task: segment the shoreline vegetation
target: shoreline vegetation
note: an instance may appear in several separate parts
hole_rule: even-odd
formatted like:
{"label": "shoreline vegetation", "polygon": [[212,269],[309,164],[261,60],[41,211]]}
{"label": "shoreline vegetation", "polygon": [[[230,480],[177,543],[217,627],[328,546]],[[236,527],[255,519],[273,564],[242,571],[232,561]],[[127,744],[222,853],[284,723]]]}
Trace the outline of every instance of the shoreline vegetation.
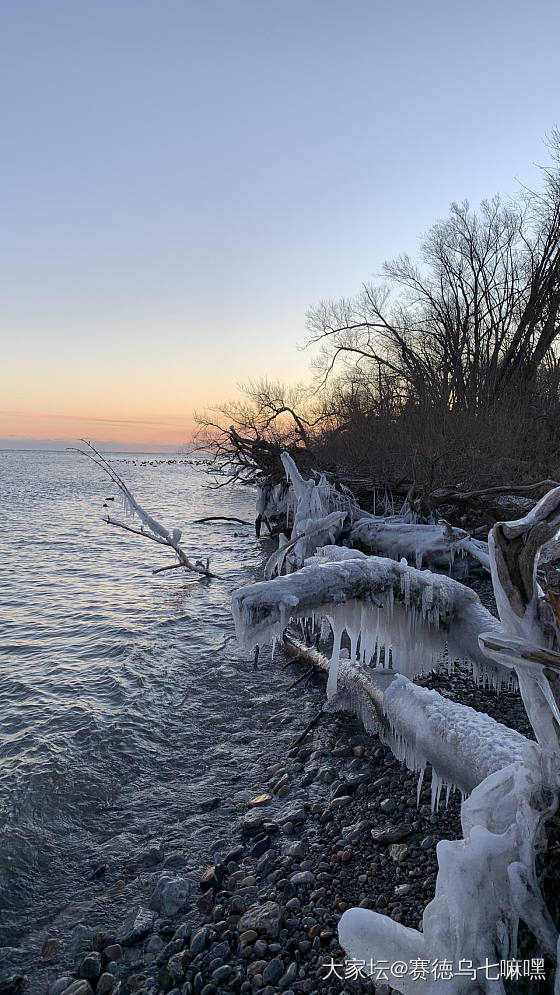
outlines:
{"label": "shoreline vegetation", "polygon": [[[453,204],[448,218],[432,227],[423,240],[419,265],[404,256],[385,266],[383,287],[366,286],[354,300],[321,303],[309,312],[310,343],[318,347],[315,391],[266,381],[250,384],[244,400],[199,416],[201,446],[212,451],[216,487],[248,483],[257,486],[256,531],[270,549],[262,581],[237,591],[232,602],[237,635],[258,668],[260,645],[275,640],[291,651],[277,665],[294,675],[279,703],[278,720],[299,733],[240,801],[240,818],[227,847],[220,844],[208,866],[184,875],[154,853],[144,903],[131,909],[125,922],[77,926],[70,952],[48,937],[41,955],[40,976],[51,995],[276,993],[408,992],[555,992],[558,928],[560,701],[560,359],[560,134],[554,131],[541,191],[526,191],[508,206],[495,197],[474,213],[467,204]],[[87,442],[85,452],[116,485],[138,529],[107,513],[106,522],[169,548],[178,561],[163,568],[192,571],[215,583],[208,559],[192,560],[180,544],[181,534],[145,511],[106,458]],[[0,995],[20,991],[24,978],[12,972],[0,986]],[[476,975],[460,974],[459,964],[470,964]],[[408,965],[403,975],[391,971],[395,963]],[[422,775],[431,765],[431,785]]]}

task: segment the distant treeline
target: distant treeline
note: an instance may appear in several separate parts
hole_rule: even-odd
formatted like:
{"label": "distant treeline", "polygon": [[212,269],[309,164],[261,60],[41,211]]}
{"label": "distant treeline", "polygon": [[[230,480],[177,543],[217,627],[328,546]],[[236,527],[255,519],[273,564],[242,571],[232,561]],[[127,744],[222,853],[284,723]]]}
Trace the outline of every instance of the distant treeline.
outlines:
{"label": "distant treeline", "polygon": [[365,285],[356,298],[322,302],[308,311],[309,345],[316,345],[314,389],[268,381],[248,384],[244,399],[198,417],[202,436],[211,439],[216,456],[237,480],[281,472],[278,453],[287,448],[302,468],[326,469],[381,487],[427,496],[443,486],[467,489],[508,483],[519,484],[544,477],[560,479],[560,359],[558,350],[560,294],[560,132],[554,131],[549,141],[551,163],[543,168],[539,191],[523,190],[516,200],[505,205],[497,196],[473,211],[466,202],[452,205],[447,218],[434,224],[422,241],[418,262],[405,255],[385,264],[383,286]]}

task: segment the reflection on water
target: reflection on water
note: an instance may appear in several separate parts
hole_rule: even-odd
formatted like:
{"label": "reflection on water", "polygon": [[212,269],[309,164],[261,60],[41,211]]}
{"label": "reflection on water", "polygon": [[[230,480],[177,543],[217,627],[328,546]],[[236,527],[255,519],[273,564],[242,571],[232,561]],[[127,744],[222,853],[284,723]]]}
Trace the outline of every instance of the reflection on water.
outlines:
{"label": "reflection on water", "polygon": [[[165,551],[101,523],[103,500],[113,492],[97,468],[73,453],[0,453],[0,490],[2,565],[0,576],[0,689],[2,766],[0,780],[0,944],[17,944],[63,915],[88,885],[93,869],[107,863],[110,880],[112,854],[164,841],[168,853],[176,847],[197,856],[228,827],[234,813],[230,799],[242,779],[261,768],[260,755],[269,748],[266,725],[275,712],[277,668],[264,666],[256,674],[235,645],[230,609],[231,590],[254,579],[261,548],[249,529],[226,525],[192,525],[192,520],[212,513],[253,519],[254,495],[249,489],[208,491],[208,478],[199,467],[156,460],[154,465],[127,462],[116,465],[140,500],[168,525],[183,528],[182,546],[195,556],[211,555],[213,567],[224,579],[200,582],[172,571],[154,578],[150,570],[168,561]],[[210,815],[201,812],[205,801],[219,795],[222,803]],[[249,742],[235,752],[231,749],[232,736]]]}

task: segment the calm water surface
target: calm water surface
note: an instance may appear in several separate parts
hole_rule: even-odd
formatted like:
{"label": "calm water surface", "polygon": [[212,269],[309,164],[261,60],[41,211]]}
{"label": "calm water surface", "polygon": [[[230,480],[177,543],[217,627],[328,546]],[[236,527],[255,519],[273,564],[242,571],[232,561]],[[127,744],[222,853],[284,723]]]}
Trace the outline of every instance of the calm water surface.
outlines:
{"label": "calm water surface", "polygon": [[103,500],[117,493],[94,465],[73,453],[1,452],[0,457],[1,570],[0,575],[0,750],[0,944],[38,950],[46,935],[63,935],[77,923],[113,918],[133,899],[141,867],[133,867],[136,854],[155,844],[180,859],[202,860],[219,838],[225,839],[238,812],[232,796],[259,777],[268,754],[276,756],[279,742],[292,734],[284,728],[272,738],[277,704],[279,667],[266,654],[258,673],[235,644],[230,608],[231,591],[256,579],[263,553],[251,527],[192,525],[194,519],[213,513],[254,520],[254,493],[248,488],[211,490],[205,468],[148,456],[114,457],[115,464],[139,500],[167,525],[183,528],[183,548],[196,555],[209,555],[222,580],[197,582],[178,570],[154,578],[152,569],[172,560],[163,549],[103,524]]}

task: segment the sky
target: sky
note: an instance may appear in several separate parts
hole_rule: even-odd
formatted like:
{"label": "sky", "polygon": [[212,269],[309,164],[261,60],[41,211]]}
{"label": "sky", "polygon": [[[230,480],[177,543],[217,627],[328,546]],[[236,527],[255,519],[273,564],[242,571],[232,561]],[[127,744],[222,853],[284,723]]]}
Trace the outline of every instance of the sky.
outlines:
{"label": "sky", "polygon": [[0,448],[61,447],[84,435],[110,448],[176,448],[193,436],[193,413],[236,396],[241,384],[261,377],[308,382],[311,353],[306,349],[305,311],[319,300],[351,295],[380,272],[383,261],[403,251],[416,255],[422,233],[457,200],[515,194],[521,183],[538,184],[536,163],[546,161],[545,135],[560,122],[560,3],[548,0],[489,0],[461,3],[450,0],[38,0],[6,0],[0,6],[1,257]]}

